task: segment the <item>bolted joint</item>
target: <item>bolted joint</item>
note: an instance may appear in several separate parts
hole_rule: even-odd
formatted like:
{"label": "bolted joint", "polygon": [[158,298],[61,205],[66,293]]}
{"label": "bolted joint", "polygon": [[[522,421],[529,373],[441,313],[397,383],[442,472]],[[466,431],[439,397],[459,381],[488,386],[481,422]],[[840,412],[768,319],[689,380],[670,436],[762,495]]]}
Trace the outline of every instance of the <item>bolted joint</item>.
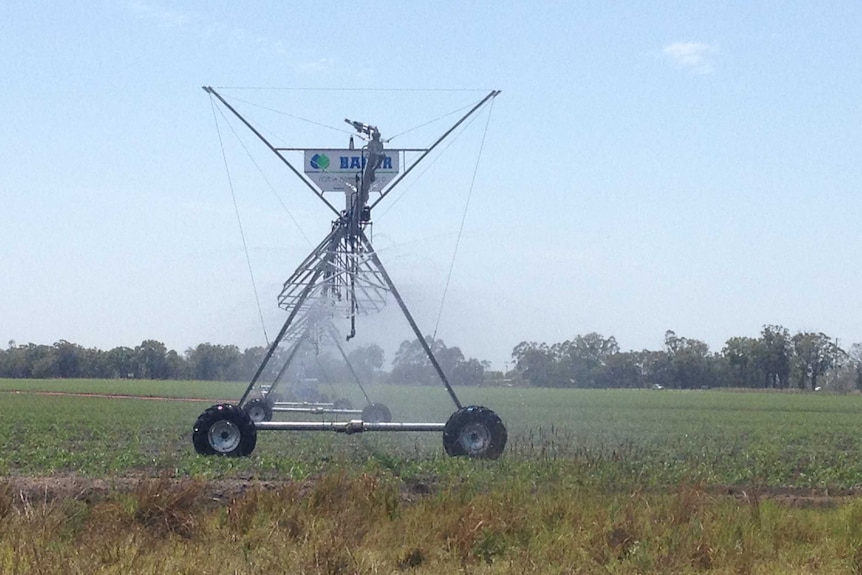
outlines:
{"label": "bolted joint", "polygon": [[361,420],[350,420],[344,425],[343,431],[347,434],[361,433],[365,431],[364,422]]}

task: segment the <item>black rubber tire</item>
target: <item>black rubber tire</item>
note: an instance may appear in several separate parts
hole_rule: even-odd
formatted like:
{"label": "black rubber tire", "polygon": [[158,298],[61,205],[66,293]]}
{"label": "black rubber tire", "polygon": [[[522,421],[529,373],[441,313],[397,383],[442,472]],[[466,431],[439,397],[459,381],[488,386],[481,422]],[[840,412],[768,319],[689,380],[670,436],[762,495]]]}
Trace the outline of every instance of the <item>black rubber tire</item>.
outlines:
{"label": "black rubber tire", "polygon": [[334,401],[333,404],[334,409],[344,410],[348,410],[352,409],[352,404],[348,399],[344,398],[339,398]]}
{"label": "black rubber tire", "polygon": [[243,404],[243,408],[254,423],[265,421],[271,421],[273,415],[272,406],[268,399],[253,399]]}
{"label": "black rubber tire", "polygon": [[497,414],[488,408],[481,406],[468,406],[460,409],[451,415],[444,428],[443,437],[444,449],[449,456],[465,456],[473,458],[496,460],[503,453],[507,440],[507,429]]}
{"label": "black rubber tire", "polygon": [[381,403],[373,402],[364,407],[361,415],[362,421],[372,423],[386,423],[391,422],[392,418],[391,413],[387,406]]}
{"label": "black rubber tire", "polygon": [[254,423],[245,410],[234,404],[218,404],[209,408],[200,415],[194,425],[192,439],[196,452],[202,455],[214,455],[232,457],[248,456],[253,452],[256,445],[256,429]]}

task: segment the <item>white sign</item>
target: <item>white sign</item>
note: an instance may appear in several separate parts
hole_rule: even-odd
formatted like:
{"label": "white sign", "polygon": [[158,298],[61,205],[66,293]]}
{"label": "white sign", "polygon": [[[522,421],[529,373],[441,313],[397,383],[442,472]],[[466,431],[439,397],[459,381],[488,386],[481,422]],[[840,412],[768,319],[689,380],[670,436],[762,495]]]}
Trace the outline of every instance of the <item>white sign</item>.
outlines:
{"label": "white sign", "polygon": [[[304,172],[323,192],[337,191],[344,192],[355,188],[364,168],[367,158],[361,149],[351,149],[340,150],[327,149],[323,150],[304,150]],[[397,150],[387,151],[382,163],[375,171],[376,178],[372,186],[372,190],[380,191],[400,172],[399,155]]]}

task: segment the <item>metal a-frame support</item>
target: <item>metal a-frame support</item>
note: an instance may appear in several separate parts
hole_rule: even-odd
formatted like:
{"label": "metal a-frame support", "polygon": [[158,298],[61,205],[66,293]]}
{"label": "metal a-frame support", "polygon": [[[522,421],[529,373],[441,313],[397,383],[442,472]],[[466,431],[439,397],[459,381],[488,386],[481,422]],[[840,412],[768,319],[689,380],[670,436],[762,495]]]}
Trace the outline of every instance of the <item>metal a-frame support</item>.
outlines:
{"label": "metal a-frame support", "polygon": [[[381,302],[385,291],[391,292],[439,378],[457,409],[446,424],[429,423],[377,425],[382,422],[353,421],[342,424],[330,422],[258,422],[259,429],[304,430],[332,430],[352,433],[369,430],[444,431],[444,446],[448,454],[495,458],[501,454],[507,440],[505,426],[494,412],[478,405],[464,408],[443,370],[367,236],[364,229],[371,223],[371,210],[387,195],[425,158],[459,126],[501,92],[492,90],[447,130],[404,171],[381,191],[378,199],[369,205],[370,192],[376,179],[376,172],[386,157],[383,141],[376,126],[346,120],[367,142],[362,171],[347,197],[345,210],[340,211],[324,197],[324,191],[298,171],[282,153],[288,149],[275,147],[213,88],[204,86],[205,91],[217,99],[244,124],[337,216],[328,235],[304,260],[285,283],[278,303],[290,313],[270,346],[239,402],[240,411],[299,314],[308,310],[310,301],[321,299],[345,304],[351,328],[348,340],[354,336],[356,316],[369,301],[373,307]],[[248,438],[253,432],[241,432],[244,426],[241,415],[227,417],[221,412],[213,414],[208,410],[199,418],[193,439],[198,452],[231,455],[247,455],[255,447]],[[226,413],[228,406],[213,406]],[[286,372],[283,366],[277,379]]]}
{"label": "metal a-frame support", "polygon": [[[326,283],[317,281],[330,271],[337,254],[336,247],[344,235],[336,228],[304,261],[312,264],[307,267],[301,266],[293,276],[299,275],[299,279],[293,285],[302,288],[292,301],[290,314],[276,337],[270,345],[265,356],[238,403],[243,406],[257,384],[259,379],[287,334],[301,309],[312,294],[327,287]],[[391,278],[383,265],[364,232],[360,230],[358,239],[359,247],[370,259],[370,269],[379,274],[385,285],[392,294],[430,361],[435,371],[456,407],[460,409],[462,405],[454,390]],[[276,378],[276,383],[280,380],[293,358],[300,343],[296,342],[287,360]],[[344,350],[339,345],[342,355]]]}

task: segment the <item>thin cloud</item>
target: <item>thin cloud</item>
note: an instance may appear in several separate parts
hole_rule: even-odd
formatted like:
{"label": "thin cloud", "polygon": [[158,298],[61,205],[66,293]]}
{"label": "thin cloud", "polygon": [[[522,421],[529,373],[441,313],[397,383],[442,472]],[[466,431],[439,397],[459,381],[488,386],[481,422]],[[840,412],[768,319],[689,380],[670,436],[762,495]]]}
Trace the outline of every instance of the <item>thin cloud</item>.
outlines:
{"label": "thin cloud", "polygon": [[[164,28],[181,28],[201,38],[227,40],[234,46],[243,46],[281,56],[291,56],[281,39],[258,33],[251,29],[231,24],[233,23],[208,21],[206,15],[193,12],[182,12],[161,6],[158,0],[125,0],[123,4],[130,13],[140,19],[148,21]],[[306,60],[293,55],[291,65],[298,73],[309,74],[320,74],[330,72],[337,64],[333,58],[317,58]]]}
{"label": "thin cloud", "polygon": [[332,58],[319,58],[317,59],[294,63],[293,68],[297,71],[303,73],[319,73],[331,71],[335,66],[335,60]]}
{"label": "thin cloud", "polygon": [[705,43],[689,42],[676,42],[668,45],[663,48],[663,53],[666,58],[677,67],[687,69],[699,73],[709,73],[712,69],[712,57],[716,52],[715,48]]}
{"label": "thin cloud", "polygon": [[156,21],[160,26],[167,27],[177,27],[185,25],[189,19],[185,13],[179,11],[166,8],[141,0],[132,0],[126,3],[129,10],[140,17]]}

